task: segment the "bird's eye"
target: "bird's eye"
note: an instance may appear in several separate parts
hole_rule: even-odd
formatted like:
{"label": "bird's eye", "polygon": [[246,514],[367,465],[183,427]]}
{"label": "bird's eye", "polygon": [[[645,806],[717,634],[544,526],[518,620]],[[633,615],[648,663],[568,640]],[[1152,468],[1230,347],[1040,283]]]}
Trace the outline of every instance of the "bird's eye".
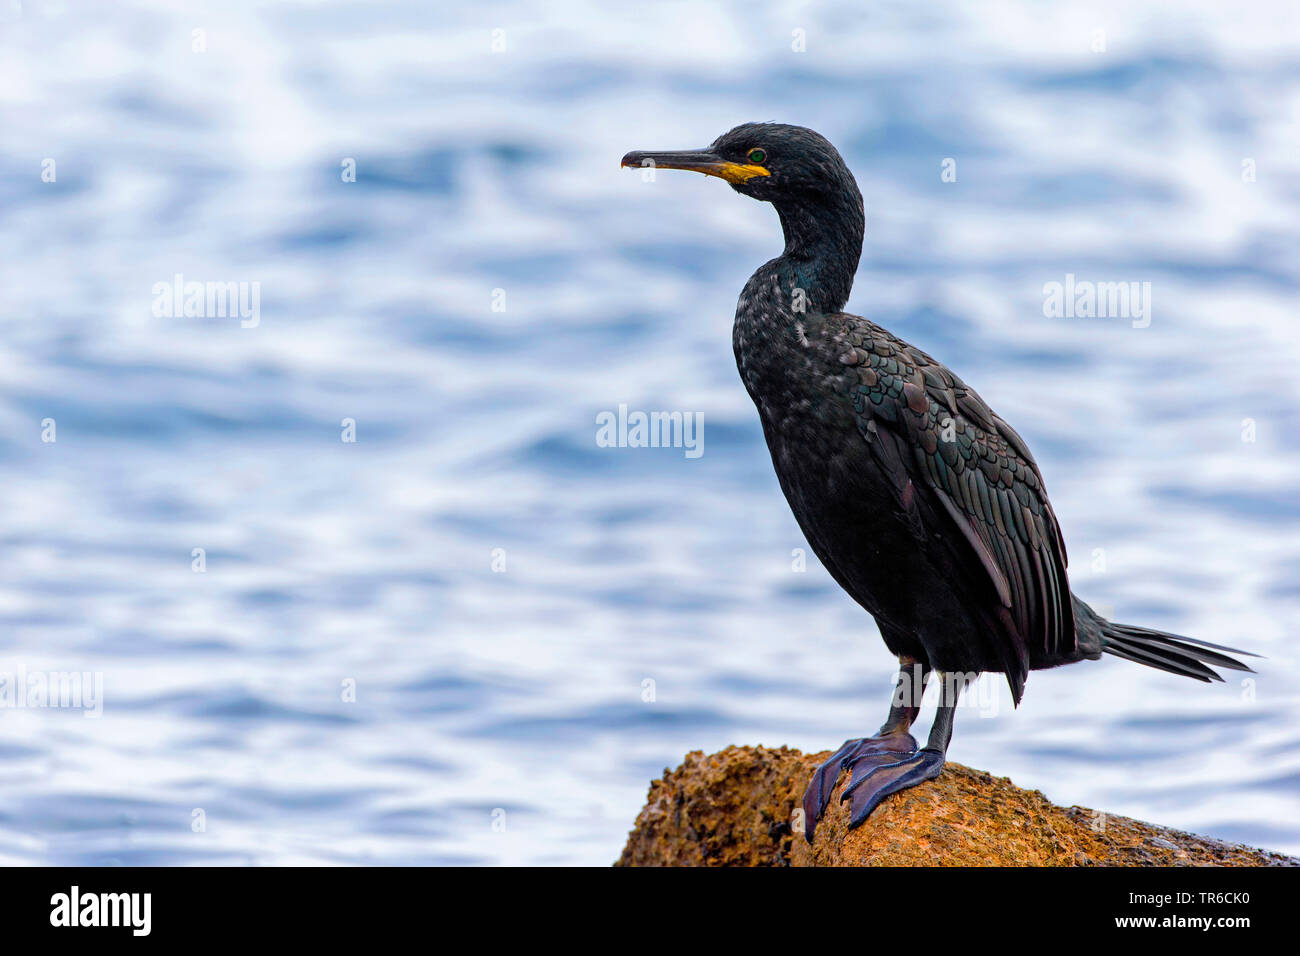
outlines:
{"label": "bird's eye", "polygon": [[752,163],[762,165],[766,160],[766,154],[764,150],[760,148],[756,148],[749,151],[748,156],[748,160]]}

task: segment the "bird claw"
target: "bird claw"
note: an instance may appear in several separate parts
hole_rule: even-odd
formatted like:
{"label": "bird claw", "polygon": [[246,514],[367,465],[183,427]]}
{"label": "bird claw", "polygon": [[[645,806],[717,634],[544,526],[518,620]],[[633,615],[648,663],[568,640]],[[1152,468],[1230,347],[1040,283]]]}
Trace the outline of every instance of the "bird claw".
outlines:
{"label": "bird claw", "polygon": [[927,748],[891,763],[871,762],[860,765],[855,762],[852,780],[840,799],[850,802],[850,829],[860,826],[885,797],[939,776],[945,762],[945,754],[939,750]]}
{"label": "bird claw", "polygon": [[815,771],[803,796],[802,803],[806,839],[809,843],[813,841],[816,825],[828,804],[840,771],[853,767],[855,781],[861,776],[859,770],[895,764],[916,752],[917,744],[914,738],[906,732],[848,740]]}

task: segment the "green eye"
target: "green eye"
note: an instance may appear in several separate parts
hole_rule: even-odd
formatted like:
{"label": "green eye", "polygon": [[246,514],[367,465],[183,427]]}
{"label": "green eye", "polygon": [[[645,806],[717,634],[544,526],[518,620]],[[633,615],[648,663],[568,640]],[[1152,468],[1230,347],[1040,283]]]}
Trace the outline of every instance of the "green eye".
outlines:
{"label": "green eye", "polygon": [[748,160],[752,163],[762,165],[766,160],[766,154],[764,150],[760,148],[755,148],[748,152]]}

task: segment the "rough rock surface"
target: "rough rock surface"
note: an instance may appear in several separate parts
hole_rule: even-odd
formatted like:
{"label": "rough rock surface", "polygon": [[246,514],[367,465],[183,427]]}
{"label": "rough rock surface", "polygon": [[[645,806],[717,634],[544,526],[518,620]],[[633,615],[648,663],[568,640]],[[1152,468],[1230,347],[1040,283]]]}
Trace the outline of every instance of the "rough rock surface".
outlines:
{"label": "rough rock surface", "polygon": [[1275,853],[1223,842],[1079,807],[1058,807],[1038,792],[1023,790],[1004,779],[949,762],[939,778],[888,798],[859,829],[849,831],[846,806],[837,799],[848,779],[843,774],[829,808],[817,828],[815,844],[809,847],[794,815],[803,790],[814,769],[830,752],[807,756],[788,748],[730,747],[716,754],[689,753],[680,767],[655,780],[617,866],[687,865],[818,866],[918,865],[1115,866],[1223,865],[1227,866],[1300,865],[1300,860]]}

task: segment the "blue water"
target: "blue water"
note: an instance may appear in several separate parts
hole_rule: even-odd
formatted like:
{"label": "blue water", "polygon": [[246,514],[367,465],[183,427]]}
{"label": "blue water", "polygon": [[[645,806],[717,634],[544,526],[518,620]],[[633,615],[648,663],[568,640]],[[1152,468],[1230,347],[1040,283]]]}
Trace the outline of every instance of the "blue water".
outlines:
{"label": "blue water", "polygon": [[[1031,442],[1065,530],[1075,591],[1117,617],[1263,652],[1257,678],[1204,686],[1113,659],[1032,676],[1018,712],[993,681],[959,717],[951,756],[1075,803],[1300,854],[1300,374],[1300,149],[1300,22],[1291,3],[871,4],[481,4],[45,3],[0,3],[0,467],[0,672],[85,671],[103,676],[102,717],[71,708],[0,708],[0,862],[67,864],[610,863],[656,775],[690,750],[753,742],[820,750],[877,726],[893,669],[873,624],[816,565],[784,503],[730,351],[730,322],[740,285],[781,244],[774,212],[702,177],[618,169],[625,150],[703,145],[738,121],[771,119],[813,125],[841,146],[866,196],[869,236],[851,305],[949,363]],[[1151,321],[1045,318],[1043,286],[1066,277],[1151,283]],[[152,288],[174,277],[260,284],[260,319],[155,317]],[[702,414],[705,449],[600,447],[595,416],[618,407]]]}

